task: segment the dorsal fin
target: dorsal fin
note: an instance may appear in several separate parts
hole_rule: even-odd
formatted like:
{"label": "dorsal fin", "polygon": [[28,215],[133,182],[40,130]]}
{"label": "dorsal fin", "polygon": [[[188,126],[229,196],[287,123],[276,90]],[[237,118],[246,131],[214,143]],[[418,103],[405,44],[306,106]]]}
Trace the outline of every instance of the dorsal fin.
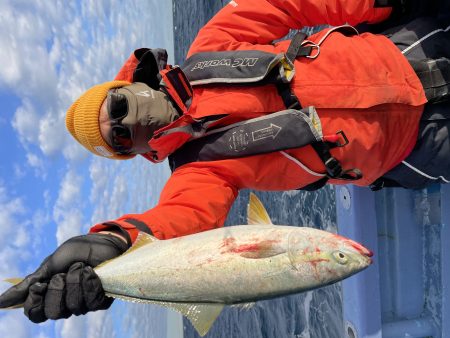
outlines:
{"label": "dorsal fin", "polygon": [[251,192],[250,195],[249,202],[247,208],[247,220],[248,224],[254,225],[259,224],[273,224],[265,208],[262,203],[259,199],[255,194]]}

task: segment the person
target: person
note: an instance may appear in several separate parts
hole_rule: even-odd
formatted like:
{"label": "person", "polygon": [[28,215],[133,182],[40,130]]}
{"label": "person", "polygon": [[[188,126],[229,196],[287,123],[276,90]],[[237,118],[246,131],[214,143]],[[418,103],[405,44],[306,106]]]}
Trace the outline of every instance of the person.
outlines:
{"label": "person", "polygon": [[[280,0],[236,0],[230,2],[201,29],[191,47],[182,68],[167,65],[167,55],[164,50],[143,48],[135,51],[125,63],[115,80],[95,86],[84,93],[68,110],[66,120],[67,128],[77,141],[94,154],[113,159],[129,159],[139,154],[154,163],[168,158],[173,173],[163,189],[158,205],[141,214],[130,214],[93,226],[89,234],[69,239],[41,264],[38,270],[0,296],[0,308],[23,304],[25,315],[34,322],[63,318],[110,307],[112,300],[106,296],[92,267],[127,250],[142,230],[162,240],[186,235],[222,226],[240,189],[272,190],[317,189],[326,184],[353,184],[375,188],[394,185],[413,188],[436,182],[448,183],[450,168],[448,127],[450,122],[449,95],[449,21],[445,10],[430,18],[422,15],[433,7],[416,6],[420,1],[349,0],[344,1]],[[318,25],[332,26],[308,37],[299,32],[292,40],[276,41],[293,29]],[[366,30],[383,30],[383,34],[358,33],[355,24]]]}

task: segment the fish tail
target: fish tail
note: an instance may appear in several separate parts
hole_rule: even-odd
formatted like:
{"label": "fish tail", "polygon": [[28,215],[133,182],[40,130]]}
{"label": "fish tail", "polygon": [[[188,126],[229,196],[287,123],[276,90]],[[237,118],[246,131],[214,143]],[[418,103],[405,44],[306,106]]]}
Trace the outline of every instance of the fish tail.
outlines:
{"label": "fish tail", "polygon": [[[13,286],[18,284],[23,281],[23,278],[6,278],[8,279],[4,279],[4,281],[13,285]],[[23,304],[17,304],[9,307],[1,308],[0,309],[1,310],[11,310],[16,309],[23,308]]]}

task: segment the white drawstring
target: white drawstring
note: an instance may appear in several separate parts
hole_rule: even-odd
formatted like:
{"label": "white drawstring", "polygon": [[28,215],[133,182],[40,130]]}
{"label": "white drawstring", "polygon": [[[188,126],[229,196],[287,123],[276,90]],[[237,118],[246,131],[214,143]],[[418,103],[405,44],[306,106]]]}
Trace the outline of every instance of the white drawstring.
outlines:
{"label": "white drawstring", "polygon": [[440,179],[442,180],[446,183],[450,183],[450,181],[443,177],[444,176],[434,177],[429,175],[425,173],[413,166],[407,162],[405,161],[403,161],[401,162],[412,170],[421,175],[429,179],[435,180],[439,180]]}
{"label": "white drawstring", "polygon": [[280,151],[280,153],[290,160],[292,161],[303,169],[303,170],[312,175],[322,177],[327,176],[324,174],[315,172],[308,168],[301,162],[295,158],[291,156],[284,151]]}
{"label": "white drawstring", "polygon": [[405,54],[425,40],[439,32],[447,32],[450,28],[450,26],[449,26],[445,29],[438,29],[431,32],[426,35],[406,48],[402,51],[402,54]]}

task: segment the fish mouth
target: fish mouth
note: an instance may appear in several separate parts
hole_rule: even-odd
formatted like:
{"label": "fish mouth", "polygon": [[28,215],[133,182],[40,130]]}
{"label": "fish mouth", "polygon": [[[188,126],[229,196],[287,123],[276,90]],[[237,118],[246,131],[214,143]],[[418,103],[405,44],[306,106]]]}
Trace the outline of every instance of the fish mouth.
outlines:
{"label": "fish mouth", "polygon": [[[352,240],[348,240],[348,244],[358,251],[361,254],[369,258],[374,256],[372,255],[374,255],[372,251],[368,249],[359,243]],[[369,260],[372,262],[372,259]]]}

